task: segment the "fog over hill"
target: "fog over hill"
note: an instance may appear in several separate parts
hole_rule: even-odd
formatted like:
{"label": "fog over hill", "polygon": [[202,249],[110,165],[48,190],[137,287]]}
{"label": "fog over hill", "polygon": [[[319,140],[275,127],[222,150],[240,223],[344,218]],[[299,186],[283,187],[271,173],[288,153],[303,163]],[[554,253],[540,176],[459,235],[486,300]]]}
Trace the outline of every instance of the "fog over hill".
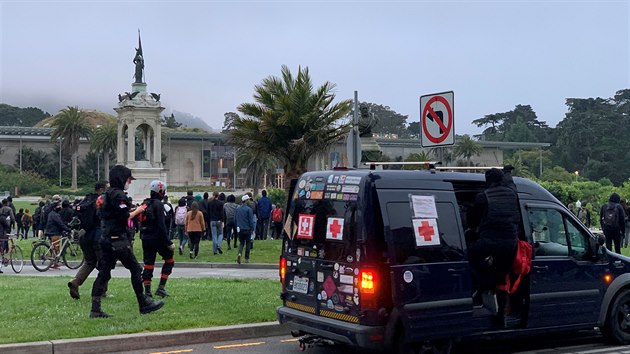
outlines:
{"label": "fog over hill", "polygon": [[[198,128],[203,129],[209,132],[216,132],[216,130],[209,126],[204,120],[189,113],[181,112],[176,110],[172,110],[172,114],[173,114],[177,122],[182,123],[182,127],[194,128]],[[166,114],[166,109],[163,113],[163,115],[170,116],[170,113]]]}

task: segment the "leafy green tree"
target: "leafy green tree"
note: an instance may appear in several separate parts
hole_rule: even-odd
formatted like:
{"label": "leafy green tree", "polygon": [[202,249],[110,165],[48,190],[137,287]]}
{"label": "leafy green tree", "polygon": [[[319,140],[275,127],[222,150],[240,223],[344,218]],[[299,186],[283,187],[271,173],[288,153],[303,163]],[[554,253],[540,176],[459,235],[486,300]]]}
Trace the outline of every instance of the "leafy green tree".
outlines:
{"label": "leafy green tree", "polygon": [[169,116],[164,116],[161,120],[161,125],[164,127],[175,129],[181,127],[182,123],[177,122],[176,118],[175,118],[173,113]]}
{"label": "leafy green tree", "polygon": [[[51,156],[51,154],[41,150],[36,150],[25,146],[22,150],[22,161],[23,171],[30,171],[41,175],[47,178],[53,178],[56,170],[55,161],[59,160]],[[16,156],[15,166],[19,166],[19,156]]]}
{"label": "leafy green tree", "polygon": [[546,141],[553,136],[551,128],[547,126],[546,122],[538,120],[536,114],[529,105],[517,105],[514,110],[506,112],[487,115],[471,122],[479,127],[490,126],[484,130],[480,137],[484,140],[499,141],[516,141],[531,142]]}
{"label": "leafy green tree", "polygon": [[110,124],[98,127],[94,130],[91,142],[91,150],[104,155],[104,176],[108,176],[109,172],[110,160],[110,155],[116,152],[117,148],[117,126],[113,124]]}
{"label": "leafy green tree", "polygon": [[407,128],[407,135],[410,137],[415,138],[419,138],[421,134],[421,126],[420,122],[410,122]]}
{"label": "leafy green tree", "polygon": [[471,166],[471,158],[473,155],[477,156],[481,154],[482,150],[483,150],[481,146],[468,135],[467,134],[462,136],[462,137],[457,143],[454,148],[453,153],[455,157],[464,157],[466,160],[468,166]]}
{"label": "leafy green tree", "polygon": [[[422,151],[418,153],[413,153],[409,154],[405,160],[405,162],[424,162],[432,160],[429,153],[425,151]],[[402,169],[407,170],[414,170],[427,169],[428,167],[429,166],[417,165],[403,165]]]}
{"label": "leafy green tree", "polygon": [[232,128],[233,130],[233,123],[235,119],[240,118],[238,114],[233,112],[226,112],[224,115],[224,122],[222,130],[222,133],[228,133]]}
{"label": "leafy green tree", "polygon": [[46,118],[51,116],[50,114],[34,107],[22,108],[17,107],[6,104],[0,104],[0,125],[5,126],[20,126],[31,127]]}
{"label": "leafy green tree", "polygon": [[51,125],[54,129],[51,136],[51,141],[55,142],[61,138],[62,144],[62,150],[71,155],[72,159],[72,183],[71,188],[76,190],[78,188],[77,183],[77,165],[79,144],[81,138],[90,138],[92,130],[87,123],[85,115],[76,107],[69,106],[61,110],[54,120]]}
{"label": "leafy green tree", "polygon": [[345,119],[351,107],[351,100],[345,100],[334,104],[335,95],[333,91],[336,85],[328,82],[314,90],[309,73],[308,68],[299,68],[297,76],[293,76],[287,66],[282,66],[281,77],[270,76],[263,80],[261,84],[255,86],[254,103],[242,103],[237,109],[244,117],[234,117],[233,129],[229,131],[229,142],[241,151],[258,152],[277,159],[283,166],[288,180],[294,179],[307,170],[307,164],[310,157],[319,152],[324,152],[346,136],[350,128],[349,121]]}
{"label": "leafy green tree", "polygon": [[527,165],[525,165],[519,155],[514,155],[513,157],[504,160],[504,165],[512,165],[513,169],[514,168],[511,175],[521,177],[530,178],[534,177]]}

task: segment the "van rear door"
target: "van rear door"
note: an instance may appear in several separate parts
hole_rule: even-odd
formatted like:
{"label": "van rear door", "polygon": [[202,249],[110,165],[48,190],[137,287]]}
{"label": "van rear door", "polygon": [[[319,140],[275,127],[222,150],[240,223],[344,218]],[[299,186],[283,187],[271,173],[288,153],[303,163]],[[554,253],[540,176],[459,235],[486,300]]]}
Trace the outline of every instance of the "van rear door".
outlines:
{"label": "van rear door", "polygon": [[[394,189],[390,186],[377,186],[379,202],[385,225],[385,237],[388,245],[394,304],[400,314],[405,328],[408,341],[417,342],[427,338],[451,337],[470,333],[472,322],[471,274],[465,255],[462,229],[456,200],[450,184],[439,182],[439,188],[428,190]],[[431,216],[432,212],[437,212],[437,218]]]}

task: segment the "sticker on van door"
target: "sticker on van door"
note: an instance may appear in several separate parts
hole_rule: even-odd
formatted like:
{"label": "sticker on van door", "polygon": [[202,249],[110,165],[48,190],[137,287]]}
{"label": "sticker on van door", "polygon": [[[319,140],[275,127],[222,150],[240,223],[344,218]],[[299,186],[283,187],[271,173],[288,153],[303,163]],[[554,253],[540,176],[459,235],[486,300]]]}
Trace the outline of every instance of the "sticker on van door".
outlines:
{"label": "sticker on van door", "polygon": [[411,195],[411,204],[413,212],[413,218],[419,218],[436,219],[438,218],[435,201],[435,197],[432,195]]}
{"label": "sticker on van door", "polygon": [[438,228],[436,219],[412,219],[416,243],[417,246],[429,246],[440,245],[440,241]]}
{"label": "sticker on van door", "polygon": [[313,232],[315,220],[315,215],[303,214],[299,214],[298,225],[297,238],[309,239],[313,239]]}
{"label": "sticker on van door", "polygon": [[327,219],[327,225],[326,240],[343,240],[343,234],[344,218],[333,218],[331,217]]}

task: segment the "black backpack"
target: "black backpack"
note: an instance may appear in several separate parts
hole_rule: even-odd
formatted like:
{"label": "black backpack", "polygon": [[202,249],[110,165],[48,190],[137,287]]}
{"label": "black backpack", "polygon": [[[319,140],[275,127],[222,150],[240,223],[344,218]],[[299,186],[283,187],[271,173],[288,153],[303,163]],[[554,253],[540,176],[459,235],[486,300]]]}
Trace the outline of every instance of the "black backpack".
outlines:
{"label": "black backpack", "polygon": [[618,213],[617,211],[616,204],[611,203],[607,203],[604,209],[602,217],[602,226],[608,229],[615,229],[619,227]]}
{"label": "black backpack", "polygon": [[92,230],[98,226],[98,219],[96,213],[96,201],[98,197],[96,194],[89,194],[82,200],[79,203],[76,207],[76,212],[78,217],[81,222],[81,228],[85,230]]}

